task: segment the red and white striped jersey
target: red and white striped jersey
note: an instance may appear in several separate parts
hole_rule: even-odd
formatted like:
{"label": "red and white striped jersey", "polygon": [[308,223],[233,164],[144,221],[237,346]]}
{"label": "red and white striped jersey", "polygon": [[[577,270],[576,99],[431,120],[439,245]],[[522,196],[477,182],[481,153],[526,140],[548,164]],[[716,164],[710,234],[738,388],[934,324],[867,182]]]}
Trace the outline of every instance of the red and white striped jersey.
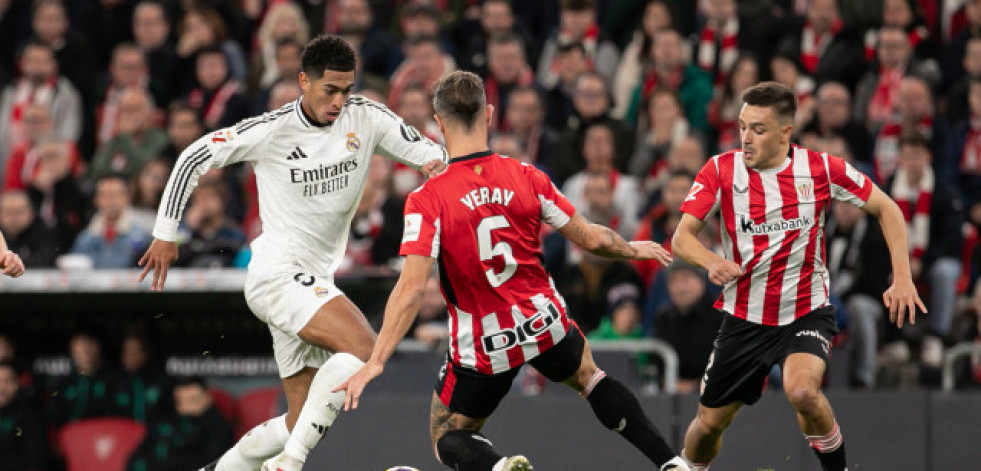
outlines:
{"label": "red and white striped jersey", "polygon": [[437,258],[442,292],[447,303],[451,338],[449,355],[455,364],[486,374],[495,374],[517,367],[543,352],[565,337],[570,325],[565,304],[543,266],[539,235],[543,220],[555,228],[563,227],[575,213],[575,209],[543,173],[532,166],[487,151],[453,159],[445,172],[431,179],[407,198],[405,209],[405,227],[400,253]]}
{"label": "red and white striped jersey", "polygon": [[829,278],[825,265],[824,228],[825,211],[832,198],[864,207],[874,187],[870,179],[840,158],[793,146],[785,163],[778,168],[760,171],[746,167],[739,149],[715,156],[700,170],[681,211],[703,220],[721,209],[722,224],[721,237],[726,258],[740,265],[745,274],[726,286],[714,306],[739,318],[763,325],[784,325],[828,303]]}

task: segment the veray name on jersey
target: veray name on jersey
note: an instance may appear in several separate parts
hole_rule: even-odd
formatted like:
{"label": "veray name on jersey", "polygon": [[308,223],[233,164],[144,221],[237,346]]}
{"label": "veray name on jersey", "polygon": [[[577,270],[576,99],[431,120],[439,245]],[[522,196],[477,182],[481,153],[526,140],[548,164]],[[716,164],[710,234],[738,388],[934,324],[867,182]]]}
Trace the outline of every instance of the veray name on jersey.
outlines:
{"label": "veray name on jersey", "polygon": [[480,187],[471,191],[459,200],[471,210],[488,203],[492,203],[507,206],[515,195],[514,191],[505,189],[497,188]]}

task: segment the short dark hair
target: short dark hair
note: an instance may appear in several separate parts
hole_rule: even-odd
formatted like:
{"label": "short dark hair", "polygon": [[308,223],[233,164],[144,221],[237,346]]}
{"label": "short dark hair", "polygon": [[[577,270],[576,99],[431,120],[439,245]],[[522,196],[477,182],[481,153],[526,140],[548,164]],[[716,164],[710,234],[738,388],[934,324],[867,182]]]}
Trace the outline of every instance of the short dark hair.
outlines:
{"label": "short dark hair", "polygon": [[900,136],[898,144],[900,148],[907,146],[917,147],[929,150],[930,148],[930,144],[927,138],[920,132],[914,129],[904,129]]}
{"label": "short dark hair", "polygon": [[343,39],[338,36],[324,34],[312,39],[303,49],[301,53],[301,70],[312,78],[320,78],[326,70],[342,72],[355,71],[356,57],[353,48]]}
{"label": "short dark hair", "polygon": [[486,106],[486,99],[484,87],[481,78],[472,72],[462,71],[455,71],[439,80],[435,88],[433,103],[435,113],[445,120],[451,120],[463,125],[468,131],[472,129],[473,124],[479,119]]}
{"label": "short dark hair", "polygon": [[783,122],[788,122],[792,123],[797,109],[797,99],[795,93],[788,87],[777,82],[768,81],[763,82],[751,87],[744,92],[742,96],[742,100],[746,105],[765,107],[770,107],[778,119]]}
{"label": "short dark hair", "polygon": [[571,10],[575,11],[592,10],[596,9],[596,0],[560,0],[560,9]]}

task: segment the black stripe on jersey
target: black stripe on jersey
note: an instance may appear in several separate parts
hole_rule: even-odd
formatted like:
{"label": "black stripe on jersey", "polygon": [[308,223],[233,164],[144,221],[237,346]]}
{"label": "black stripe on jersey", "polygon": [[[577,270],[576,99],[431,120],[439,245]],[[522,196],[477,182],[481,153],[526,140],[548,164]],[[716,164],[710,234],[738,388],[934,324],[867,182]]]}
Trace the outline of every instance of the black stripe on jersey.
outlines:
{"label": "black stripe on jersey", "polygon": [[260,124],[274,121],[280,117],[285,115],[293,111],[292,108],[285,108],[285,106],[273,112],[269,112],[259,116],[245,120],[236,125],[236,133],[240,134],[255,127]]}
{"label": "black stripe on jersey", "polygon": [[[181,181],[184,173],[191,163],[197,160],[197,158],[207,152],[207,146],[202,146],[193,153],[182,163],[180,167],[174,169],[173,171],[177,176],[174,183]],[[176,190],[171,193],[167,202],[167,210],[165,214],[169,217],[173,211],[174,201]]]}
{"label": "black stripe on jersey", "polygon": [[445,268],[442,255],[437,257],[437,263],[439,274],[439,278],[447,303],[451,304],[454,306],[458,306],[457,300]]}
{"label": "black stripe on jersey", "polygon": [[[167,216],[178,220],[180,213],[179,208],[191,176],[197,167],[204,163],[212,156],[206,147],[200,151],[196,152],[192,157],[185,161],[175,182],[176,185],[168,201],[168,207]],[[175,194],[178,187],[180,191],[179,195]]]}

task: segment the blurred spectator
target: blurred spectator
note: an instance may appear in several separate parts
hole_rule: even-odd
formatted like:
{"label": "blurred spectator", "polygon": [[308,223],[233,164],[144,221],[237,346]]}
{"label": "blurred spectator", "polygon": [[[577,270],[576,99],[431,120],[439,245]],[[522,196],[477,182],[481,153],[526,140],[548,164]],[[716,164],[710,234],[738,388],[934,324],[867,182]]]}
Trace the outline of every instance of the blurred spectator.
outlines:
{"label": "blurred spectator", "polygon": [[438,41],[431,37],[421,37],[407,40],[406,57],[393,74],[390,81],[391,85],[388,97],[388,103],[390,107],[395,107],[399,102],[401,93],[406,89],[412,87],[421,87],[431,96],[438,79],[456,69],[456,65],[452,57],[444,52]]}
{"label": "blurred spectator", "polygon": [[946,106],[946,116],[952,122],[957,122],[968,118],[970,113],[968,96],[971,80],[981,79],[981,36],[967,40],[962,63],[965,72],[961,78],[952,82],[948,91],[943,98]]}
{"label": "blurred spectator", "polygon": [[167,111],[167,135],[169,143],[161,154],[173,163],[184,149],[204,134],[205,130],[198,112],[185,102],[178,101],[171,103]]}
{"label": "blurred spectator", "polygon": [[226,75],[240,83],[245,83],[248,77],[248,70],[247,61],[240,45],[229,37],[227,26],[216,10],[203,6],[194,6],[187,9],[179,25],[176,49],[177,55],[181,62],[178,67],[183,70],[185,75],[182,79],[183,91],[189,90],[194,86],[197,66],[197,56],[207,49],[213,50],[218,49],[224,54],[226,63]]}
{"label": "blurred spectator", "polygon": [[[37,151],[39,144],[58,139],[53,130],[54,124],[50,115],[50,110],[48,106],[43,104],[28,104],[22,108],[22,115],[21,119],[25,135],[23,140],[13,148],[7,158],[4,170],[5,174],[3,186],[4,190],[26,188],[28,182],[37,170],[39,153]],[[76,146],[71,141],[63,141],[69,153],[72,166],[71,173],[76,176],[81,175],[83,164]]]}
{"label": "blurred spectator", "polygon": [[465,19],[457,23],[454,33],[455,43],[460,45],[457,56],[457,61],[462,69],[474,72],[483,77],[488,76],[488,53],[489,41],[495,36],[504,34],[513,35],[519,39],[519,43],[523,49],[525,62],[529,64],[537,64],[538,50],[538,43],[534,42],[529,32],[516,20],[510,0],[485,0],[480,5],[479,17],[475,19]]}
{"label": "blurred spectator", "polygon": [[814,119],[803,130],[802,134],[810,134],[820,137],[825,137],[837,135],[845,139],[856,160],[863,162],[867,166],[872,164],[872,157],[869,151],[869,134],[859,121],[854,120],[850,109],[851,95],[848,89],[839,82],[826,82],[817,89],[815,104],[815,112]]}
{"label": "blurred spectator", "polygon": [[545,102],[546,118],[546,124],[556,130],[564,129],[568,125],[569,119],[574,115],[573,98],[576,82],[581,74],[591,70],[591,65],[587,59],[584,47],[581,43],[560,46],[556,53],[556,63],[558,79],[556,84],[549,88]]}
{"label": "blurred spectator", "polygon": [[558,185],[562,183],[573,174],[586,167],[583,153],[586,130],[594,124],[603,124],[613,132],[614,155],[611,163],[616,170],[626,172],[631,154],[634,148],[635,136],[634,130],[626,122],[610,117],[610,97],[608,88],[602,76],[594,72],[588,72],[580,75],[576,81],[573,99],[575,113],[561,133],[559,147],[556,152],[561,158],[556,160],[552,168]]}
{"label": "blurred spectator", "polygon": [[612,115],[617,118],[622,119],[626,118],[635,91],[639,86],[645,71],[651,67],[653,58],[654,33],[661,29],[674,27],[670,11],[664,0],[651,0],[646,4],[640,27],[634,31],[632,38],[622,54],[614,76],[612,88],[614,104]]}
{"label": "blurred spectator", "polygon": [[402,209],[404,205],[404,199],[392,191],[392,170],[393,162],[377,154],[372,156],[369,179],[352,220],[347,254],[357,266],[387,265],[392,259],[397,257],[403,229]]}
{"label": "blurred spectator", "polygon": [[156,111],[151,98],[143,88],[128,88],[120,92],[118,99],[118,122],[114,136],[100,146],[92,160],[88,175],[89,181],[94,181],[100,177],[112,173],[120,174],[128,179],[134,177],[145,164],[160,154],[167,147],[167,135],[165,131],[154,124],[152,118]]}
{"label": "blurred spectator", "polygon": [[798,106],[794,121],[795,131],[803,129],[814,120],[815,101],[813,96],[815,85],[813,78],[804,73],[798,57],[790,53],[778,53],[770,59],[770,71],[774,81],[778,82],[790,88],[794,91],[798,101]]}
{"label": "blurred spectator", "polygon": [[[277,2],[270,5],[256,34],[257,48],[253,61],[253,65],[259,72],[258,86],[265,88],[269,87],[280,78],[286,77],[295,79],[298,75],[299,67],[299,48],[310,40],[309,26],[299,6],[292,2]],[[298,47],[295,53],[296,64],[289,70],[280,70],[279,45],[283,43],[292,43]]]}
{"label": "blurred spectator", "polygon": [[[941,160],[937,166],[939,171],[938,180],[946,182],[956,182],[965,201],[966,214],[970,215],[976,211],[981,211],[981,161],[981,77],[971,79],[967,98],[970,114],[968,118],[948,125],[940,142],[944,145]],[[975,225],[981,226],[981,218],[973,218]],[[981,38],[977,41],[981,46]]]}
{"label": "blurred spectator", "polygon": [[[301,64],[300,55],[303,47],[300,43],[287,39],[275,43],[275,62],[279,76],[268,85],[262,86],[255,94],[255,102],[252,108],[252,114],[260,114],[268,110],[274,110],[280,106],[270,107],[269,104],[273,88],[280,84],[292,84],[299,90],[298,78]],[[292,100],[283,101],[277,100],[283,104]]]}
{"label": "blurred spectator", "polygon": [[832,212],[825,229],[827,240],[827,264],[831,285],[830,294],[844,301],[848,318],[848,335],[852,339],[851,352],[852,360],[849,373],[850,385],[862,388],[873,388],[875,384],[880,325],[888,324],[884,315],[886,311],[880,296],[890,285],[890,258],[881,228],[858,207],[844,202],[834,202]]}
{"label": "blurred spectator", "polygon": [[942,50],[942,60],[945,89],[949,90],[951,85],[961,80],[965,74],[964,60],[967,55],[968,42],[972,39],[981,38],[981,3],[976,0],[963,1],[967,25],[946,42]]}
{"label": "blurred spectator", "polygon": [[[177,69],[178,63],[177,56],[173,46],[170,42],[171,24],[167,16],[166,8],[160,0],[140,0],[133,9],[132,32],[135,43],[144,54],[147,68],[151,80],[160,86],[168,99],[173,99],[180,95],[180,76]],[[157,102],[159,106],[164,102]]]}
{"label": "blurred spectator", "polygon": [[131,204],[135,212],[142,213],[144,217],[149,217],[154,220],[171,168],[170,162],[157,156],[145,163],[131,182]]}
{"label": "blurred spectator", "polygon": [[19,59],[21,77],[7,85],[0,96],[0,158],[4,158],[17,144],[26,139],[25,108],[34,104],[47,106],[54,125],[51,130],[57,137],[74,142],[78,140],[82,130],[82,100],[76,88],[68,80],[58,75],[58,65],[50,47],[40,42],[28,42],[21,51]]}
{"label": "blurred spectator", "polygon": [[92,330],[82,329],[72,335],[69,345],[71,371],[68,376],[55,378],[50,389],[51,393],[47,403],[47,410],[49,421],[59,427],[69,422],[87,418],[106,417],[125,417],[128,411],[118,401],[120,393],[125,392],[125,385],[118,370],[104,363],[102,344],[97,335]]}
{"label": "blurred spectator", "polygon": [[550,33],[543,46],[538,66],[537,78],[541,84],[547,88],[554,88],[560,81],[557,53],[560,47],[575,43],[581,43],[585,52],[586,60],[594,66],[594,70],[602,74],[605,81],[612,82],[619,58],[619,52],[615,44],[606,38],[597,23],[597,0],[560,0],[559,26]]}
{"label": "blurred spectator", "polygon": [[868,132],[874,132],[887,123],[900,104],[899,89],[903,78],[911,76],[921,77],[929,86],[938,84],[939,72],[936,63],[931,60],[919,60],[913,57],[912,50],[908,37],[902,29],[894,27],[883,27],[879,34],[877,64],[864,75],[856,90],[855,99],[855,117],[858,122],[865,122]]}
{"label": "blurred spectator", "polygon": [[761,28],[746,27],[752,23],[739,16],[736,0],[706,0],[701,2],[704,12],[692,41],[695,46],[693,55],[697,66],[711,75],[714,84],[719,88],[726,82],[727,76],[735,67],[741,51],[756,51],[760,49]]}
{"label": "blurred spectator", "polygon": [[533,86],[520,86],[513,89],[508,97],[508,103],[504,126],[523,144],[528,161],[547,173],[551,172],[550,166],[554,159],[554,154],[558,141],[558,135],[556,131],[545,124],[545,109],[542,94]]}
{"label": "blurred spectator", "polygon": [[[651,240],[657,242],[670,251],[671,239],[682,215],[680,209],[681,205],[687,196],[694,181],[693,173],[682,170],[674,170],[669,172],[661,188],[660,195],[660,202],[649,210],[641,219],[632,240]],[[643,260],[632,262],[643,281],[645,286],[649,286],[662,265],[655,260]]]}
{"label": "blurred spectator", "polygon": [[434,346],[448,337],[449,331],[447,310],[440,289],[439,275],[433,274],[427,280],[418,314],[407,335],[412,338]]}
{"label": "blurred spectator", "polygon": [[277,109],[300,98],[302,94],[302,90],[297,81],[284,79],[271,86],[268,99],[265,105],[264,111],[272,111]]}
{"label": "blurred spectator", "polygon": [[534,163],[528,158],[526,150],[517,136],[511,133],[495,132],[489,137],[489,144],[490,148],[500,155],[515,159],[521,162],[534,165]]}
{"label": "blurred spectator", "polygon": [[0,360],[0,454],[3,458],[0,468],[5,471],[37,471],[45,468],[47,459],[46,432],[42,415],[28,398],[24,397],[18,379],[20,374],[12,363]]}
{"label": "blurred spectator", "polygon": [[645,337],[641,323],[640,294],[633,286],[628,284],[617,290],[611,290],[610,295],[612,299],[608,300],[609,309],[607,313],[602,319],[597,329],[590,332],[588,336],[589,340],[608,340],[635,339]]}
{"label": "blurred spectator", "polygon": [[[935,56],[935,51],[929,29],[925,25],[923,20],[918,13],[916,0],[883,0],[882,5],[882,26],[902,29],[908,35],[909,43],[917,57],[924,58]],[[880,29],[872,28],[865,33],[865,54],[866,60],[871,61],[875,59]]]}
{"label": "blurred spectator", "polygon": [[411,87],[404,90],[397,105],[397,114],[408,124],[414,127],[418,130],[426,137],[438,143],[443,143],[443,136],[433,117],[434,113],[432,106],[432,101],[428,93],[423,89],[419,87]]}
{"label": "blurred spectator", "polygon": [[186,214],[184,232],[178,236],[183,242],[179,247],[178,258],[174,265],[182,267],[229,267],[245,243],[245,234],[226,214],[229,197],[228,190],[223,182],[216,179],[203,179],[191,197]]}
{"label": "blurred spectator", "polygon": [[133,14],[135,2],[122,0],[96,0],[84,2],[82,8],[74,7],[71,15],[77,23],[75,27],[84,33],[86,37],[92,40],[92,45],[98,59],[99,68],[103,68],[109,59],[110,52],[120,43],[125,40],[131,39]]}
{"label": "blurred spectator", "polygon": [[8,0],[0,3],[0,83],[5,83],[13,76],[16,69],[16,49],[31,37],[31,16],[34,2]]}
{"label": "blurred spectator", "polygon": [[[613,158],[615,134],[610,126],[599,122],[586,129],[583,145],[583,153],[586,163],[584,170],[570,177],[562,187],[562,191],[573,205],[581,209],[590,205],[586,202],[590,199],[589,193],[595,191],[603,193],[609,192],[612,206],[612,219],[609,226],[628,240],[636,229],[641,208],[646,199],[637,177],[621,174],[613,165]],[[606,187],[601,189],[597,187],[596,179],[608,181]]]}
{"label": "blurred spectator", "polygon": [[935,111],[930,90],[924,80],[911,76],[903,79],[900,83],[896,106],[896,111],[879,131],[875,137],[873,162],[874,166],[874,177],[880,183],[887,181],[893,174],[897,168],[899,157],[899,142],[902,134],[909,132],[915,132],[921,134],[928,142],[933,138],[934,118]]}
{"label": "blurred spectator", "polygon": [[401,59],[398,43],[394,36],[376,23],[370,2],[366,0],[339,0],[337,14],[339,26],[337,33],[347,41],[358,53],[358,65],[363,72],[385,78],[389,77],[396,69]]}
{"label": "blurred spectator", "polygon": [[148,425],[154,425],[169,415],[172,402],[171,380],[157,361],[147,338],[143,333],[136,331],[129,331],[122,337],[120,358],[121,370],[129,386],[126,396],[129,401],[130,415],[133,419]]}
{"label": "blurred spectator", "polygon": [[491,37],[488,45],[487,56],[489,73],[484,82],[487,104],[494,107],[494,113],[491,130],[498,128],[506,130],[506,118],[509,95],[517,87],[534,85],[534,75],[525,58],[524,51],[520,38],[512,33],[500,33]]}
{"label": "blurred spectator", "polygon": [[83,193],[79,183],[73,172],[73,168],[77,168],[77,162],[73,161],[72,147],[65,142],[47,141],[35,147],[36,156],[28,157],[35,162],[34,169],[26,180],[27,190],[39,219],[48,227],[53,228],[57,235],[57,246],[60,250],[71,247],[76,235],[84,227],[85,215],[88,209],[88,202]]}
{"label": "blurred spectator", "polygon": [[677,93],[685,111],[686,116],[692,128],[704,134],[709,131],[707,113],[708,106],[712,98],[713,90],[712,79],[707,73],[685,59],[683,39],[679,33],[672,29],[662,29],[655,33],[653,66],[646,71],[642,84],[635,91],[631,99],[631,106],[627,116],[629,121],[631,116],[644,116],[648,110],[644,109],[648,99],[656,88],[667,88]]}
{"label": "blurred spectator", "polygon": [[[741,147],[738,119],[742,106],[742,92],[759,82],[759,74],[756,59],[751,56],[745,55],[737,58],[725,76],[720,92],[710,105],[708,113],[708,119],[713,129],[715,147],[719,153]],[[795,125],[801,125],[800,120],[795,120]],[[657,103],[653,103],[649,106],[656,107]],[[798,102],[799,110],[802,103]]]}
{"label": "blurred spectator", "polygon": [[668,155],[668,170],[672,171],[677,170],[682,170],[695,175],[702,167],[706,163],[707,157],[702,141],[696,137],[688,136],[676,142],[672,147]]}
{"label": "blurred spectator", "polygon": [[667,166],[667,155],[673,146],[689,134],[688,122],[683,113],[682,105],[675,93],[668,89],[657,89],[652,94],[648,108],[650,117],[644,121],[648,123],[648,129],[640,137],[634,153],[630,160],[628,173],[642,180],[644,189],[649,193],[656,191],[663,180],[663,171]]}
{"label": "blurred spectator", "polygon": [[827,81],[836,81],[844,83],[850,89],[854,88],[864,68],[865,60],[861,38],[855,29],[845,24],[841,16],[837,0],[811,0],[807,2],[804,17],[796,20],[790,31],[780,42],[777,50],[792,51],[799,57],[805,73],[814,77],[819,85]]}
{"label": "blurred spectator", "polygon": [[54,267],[55,259],[58,254],[57,239],[54,233],[36,218],[34,209],[26,192],[22,190],[8,190],[0,194],[0,231],[6,240],[8,249],[18,254],[27,268],[49,268]]}
{"label": "blurred spectator", "polygon": [[187,97],[188,104],[198,112],[206,129],[211,130],[229,126],[247,117],[249,110],[248,102],[241,89],[241,84],[234,75],[230,75],[228,57],[224,51],[216,47],[205,47],[197,52],[195,64],[195,73],[197,81],[197,87],[193,88]]}
{"label": "blurred spectator", "polygon": [[47,45],[53,52],[57,63],[57,70],[72,83],[77,90],[81,93],[83,98],[88,98],[93,86],[93,81],[101,64],[92,48],[90,39],[77,30],[70,28],[68,15],[61,0],[39,0],[35,2],[32,24],[35,40]]}
{"label": "blurred spectator", "polygon": [[162,422],[151,428],[143,442],[130,458],[128,470],[183,471],[201,468],[210,462],[217,460],[233,443],[232,428],[214,404],[204,379],[200,377],[179,378],[175,383],[173,395],[177,416],[170,420]]}
{"label": "blurred spectator", "polygon": [[942,339],[949,334],[955,305],[957,281],[961,272],[961,263],[963,208],[962,202],[949,185],[937,184],[931,162],[932,157],[928,142],[920,133],[906,133],[899,140],[899,168],[888,186],[890,195],[897,203],[905,216],[909,233],[910,263],[913,280],[929,288],[928,315],[929,330],[921,348],[921,361],[925,366],[939,368],[942,358]]}
{"label": "blurred spectator", "polygon": [[96,180],[93,202],[96,211],[85,230],[79,234],[72,248],[72,253],[86,255],[91,259],[95,268],[115,268],[120,269],[133,267],[139,257],[150,244],[153,221],[134,212],[130,204],[129,182],[122,174],[104,174]]}
{"label": "blurred spectator", "polygon": [[94,95],[97,104],[94,115],[96,126],[97,139],[96,143],[99,147],[110,141],[120,133],[120,126],[125,126],[125,120],[122,115],[121,105],[123,96],[129,89],[136,89],[151,94],[151,110],[158,104],[167,103],[167,98],[164,92],[150,76],[143,51],[132,43],[124,43],[114,48],[108,76],[101,81]]}
{"label": "blurred spectator", "polygon": [[452,57],[455,53],[455,46],[447,33],[443,31],[441,24],[440,13],[434,6],[421,2],[408,2],[401,7],[399,27],[403,40],[410,42],[422,38],[431,38],[436,40],[443,51]]}
{"label": "blurred spectator", "polygon": [[676,351],[679,359],[678,384],[678,392],[685,393],[697,390],[713,349],[713,342],[722,323],[723,315],[713,307],[713,296],[707,289],[707,278],[703,271],[677,260],[664,270],[668,293],[668,303],[654,313],[654,336],[670,344]]}

